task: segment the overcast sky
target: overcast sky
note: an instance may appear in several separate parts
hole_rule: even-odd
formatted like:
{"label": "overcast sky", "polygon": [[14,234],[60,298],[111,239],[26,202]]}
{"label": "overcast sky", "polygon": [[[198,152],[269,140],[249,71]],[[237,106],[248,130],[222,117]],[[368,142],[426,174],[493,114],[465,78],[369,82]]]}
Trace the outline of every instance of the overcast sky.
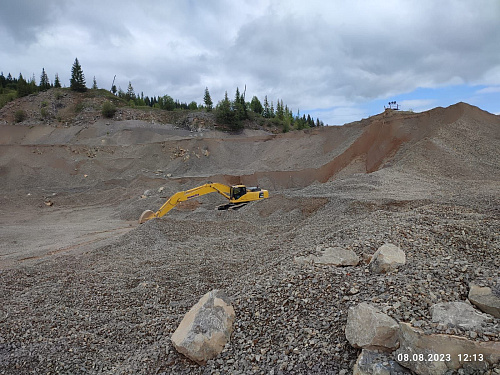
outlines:
{"label": "overcast sky", "polygon": [[388,101],[397,100],[403,108],[419,111],[463,101],[500,115],[500,0],[380,0],[281,1],[261,0],[242,1],[230,0],[141,1],[115,0],[96,1],[58,0],[3,0],[0,6],[0,72],[31,77],[34,73],[38,84],[43,66],[52,81],[57,72],[63,84],[68,87],[72,63],[78,57],[90,88],[94,75],[99,87],[109,89],[116,74],[116,85],[126,90],[130,80],[136,92],[151,96],[167,94],[181,101],[202,103],[204,90],[207,86],[215,103],[222,98],[225,90],[232,99],[237,86],[242,93],[246,84],[248,102],[254,94],[262,100],[266,94],[271,102],[281,98],[295,112],[309,113],[329,124],[341,124],[379,113]]}

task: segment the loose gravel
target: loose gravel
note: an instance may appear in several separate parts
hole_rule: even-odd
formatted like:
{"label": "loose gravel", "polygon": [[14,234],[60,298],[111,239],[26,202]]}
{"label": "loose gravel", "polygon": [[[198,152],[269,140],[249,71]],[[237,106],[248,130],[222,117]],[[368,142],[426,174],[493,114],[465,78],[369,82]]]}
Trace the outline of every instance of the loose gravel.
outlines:
{"label": "loose gravel", "polygon": [[[469,282],[495,287],[498,283],[500,264],[500,218],[497,211],[471,200],[463,200],[455,189],[455,200],[427,199],[390,200],[384,196],[376,176],[371,176],[372,195],[366,195],[367,177],[360,177],[357,184],[362,200],[351,189],[341,190],[338,181],[323,185],[323,196],[314,195],[315,187],[288,191],[267,201],[251,204],[237,211],[220,212],[200,207],[193,211],[177,210],[164,219],[151,221],[129,232],[114,243],[77,256],[60,256],[28,266],[0,272],[2,302],[0,322],[0,374],[56,373],[67,374],[103,373],[122,374],[259,374],[350,373],[359,352],[346,341],[344,333],[348,308],[363,301],[370,302],[398,321],[411,323],[429,333],[447,333],[482,341],[500,340],[500,320],[494,319],[479,332],[465,331],[455,327],[443,327],[431,322],[429,307],[438,302],[466,301]],[[205,292],[216,288],[224,289],[232,300],[237,316],[231,340],[220,356],[201,367],[176,352],[169,339],[184,315]],[[300,265],[293,261],[294,256],[315,253],[317,245],[340,246],[353,250],[365,260],[384,242],[395,243],[407,253],[407,265],[398,271],[382,275],[373,274],[365,263],[352,267]]]}

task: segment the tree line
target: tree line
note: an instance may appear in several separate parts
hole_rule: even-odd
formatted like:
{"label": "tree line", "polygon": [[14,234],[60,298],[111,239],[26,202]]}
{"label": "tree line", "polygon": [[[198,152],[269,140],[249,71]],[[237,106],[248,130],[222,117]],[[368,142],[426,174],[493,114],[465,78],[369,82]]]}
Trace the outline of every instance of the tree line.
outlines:
{"label": "tree line", "polygon": [[[219,101],[214,109],[212,99],[207,86],[204,91],[203,104],[199,104],[194,101],[188,103],[175,100],[169,95],[148,97],[143,94],[137,95],[130,81],[126,91],[116,87],[113,82],[111,92],[131,106],[146,106],[170,111],[177,110],[205,110],[209,112],[214,111],[218,122],[225,125],[234,130],[243,128],[245,120],[257,120],[262,119],[269,124],[280,127],[285,132],[294,129],[298,130],[325,125],[319,118],[315,119],[308,114],[301,115],[299,110],[295,116],[291,109],[279,99],[274,103],[265,96],[262,103],[256,95],[252,97],[251,101],[246,101],[245,95],[246,91],[242,94],[237,86],[234,99],[230,100],[226,91],[223,99]],[[5,77],[2,71],[0,74],[0,108],[7,102],[16,98],[25,96],[53,88],[62,88],[57,72],[52,83],[43,67],[38,86],[34,75],[27,80],[20,73],[18,78],[14,78],[10,73]],[[85,92],[87,89],[85,77],[81,65],[76,57],[71,69],[70,89],[79,92]],[[94,75],[91,89],[99,89]]]}

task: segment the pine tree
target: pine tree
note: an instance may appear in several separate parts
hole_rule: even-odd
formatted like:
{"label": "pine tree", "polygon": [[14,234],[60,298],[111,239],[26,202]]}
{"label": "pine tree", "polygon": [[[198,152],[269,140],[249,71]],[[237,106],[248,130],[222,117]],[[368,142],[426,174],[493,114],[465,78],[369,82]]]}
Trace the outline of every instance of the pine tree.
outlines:
{"label": "pine tree", "polygon": [[240,95],[239,88],[237,87],[235,95],[235,99],[234,102],[236,103],[240,103]]}
{"label": "pine tree", "polygon": [[58,74],[56,72],[55,76],[54,87],[57,88],[61,88],[61,85]]}
{"label": "pine tree", "polygon": [[263,109],[262,105],[257,96],[253,96],[253,97],[250,103],[250,109],[255,113],[262,114],[263,110]]}
{"label": "pine tree", "polygon": [[92,88],[93,90],[97,90],[98,88],[95,76],[93,78],[93,84]]}
{"label": "pine tree", "polygon": [[29,85],[23,77],[21,72],[17,81],[17,85],[18,97],[21,97],[26,96],[30,94],[30,90]]}
{"label": "pine tree", "polygon": [[284,114],[283,101],[278,99],[277,102],[276,115],[280,121],[284,119]]}
{"label": "pine tree", "polygon": [[39,87],[41,91],[45,91],[49,89],[50,88],[50,84],[49,79],[44,69],[45,68],[42,68],[42,72],[40,80],[40,84]]}
{"label": "pine tree", "polygon": [[212,109],[213,103],[209,93],[208,87],[206,87],[204,97],[204,103],[206,108],[208,112],[212,111]]}
{"label": "pine tree", "polygon": [[31,78],[29,82],[29,86],[30,94],[37,92],[38,88],[36,81],[35,74],[33,73]]}
{"label": "pine tree", "polygon": [[77,58],[75,58],[75,61],[72,67],[71,74],[70,84],[70,88],[75,91],[81,92],[85,92],[87,90],[86,86],[85,77],[81,67]]}
{"label": "pine tree", "polygon": [[237,87],[234,101],[232,104],[232,108],[233,110],[237,121],[246,119],[247,118],[246,105],[243,96],[240,95],[239,88]]}
{"label": "pine tree", "polygon": [[241,95],[240,98],[241,107],[243,111],[242,112],[242,118],[244,119],[248,119],[247,103],[245,101],[245,96],[243,95]]}
{"label": "pine tree", "polygon": [[271,116],[268,100],[266,95],[264,100],[262,116],[266,118],[270,118]]}
{"label": "pine tree", "polygon": [[134,90],[130,81],[129,80],[128,90],[127,88],[127,93],[125,94],[125,98],[127,101],[130,100],[134,100],[136,96]]}
{"label": "pine tree", "polygon": [[216,115],[217,121],[223,124],[229,125],[230,128],[234,130],[238,129],[240,127],[238,122],[235,117],[235,113],[231,107],[231,102],[229,99],[226,90],[224,100],[220,101],[217,105],[216,110]]}

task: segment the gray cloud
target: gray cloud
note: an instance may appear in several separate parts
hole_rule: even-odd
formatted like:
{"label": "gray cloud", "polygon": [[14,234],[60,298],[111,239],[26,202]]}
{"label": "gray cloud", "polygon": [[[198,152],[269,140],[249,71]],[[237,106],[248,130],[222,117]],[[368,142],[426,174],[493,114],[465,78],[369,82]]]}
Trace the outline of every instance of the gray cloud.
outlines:
{"label": "gray cloud", "polygon": [[61,12],[66,8],[66,3],[53,0],[41,1],[21,0],[3,2],[0,14],[0,29],[5,29],[5,34],[9,36],[18,43],[31,43],[36,40],[37,33],[49,24],[57,21]]}

